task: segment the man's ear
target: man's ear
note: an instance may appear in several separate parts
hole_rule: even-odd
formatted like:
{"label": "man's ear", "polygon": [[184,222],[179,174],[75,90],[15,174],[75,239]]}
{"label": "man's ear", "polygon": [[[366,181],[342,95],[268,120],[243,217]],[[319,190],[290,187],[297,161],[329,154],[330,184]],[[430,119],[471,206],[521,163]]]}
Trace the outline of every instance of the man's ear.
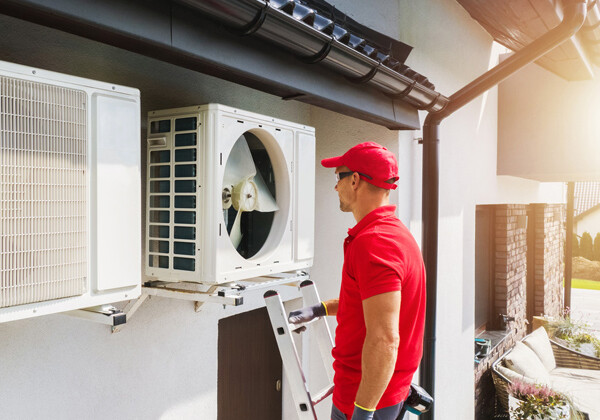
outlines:
{"label": "man's ear", "polygon": [[354,172],[352,176],[352,188],[356,190],[358,187],[360,180],[360,176],[358,173]]}

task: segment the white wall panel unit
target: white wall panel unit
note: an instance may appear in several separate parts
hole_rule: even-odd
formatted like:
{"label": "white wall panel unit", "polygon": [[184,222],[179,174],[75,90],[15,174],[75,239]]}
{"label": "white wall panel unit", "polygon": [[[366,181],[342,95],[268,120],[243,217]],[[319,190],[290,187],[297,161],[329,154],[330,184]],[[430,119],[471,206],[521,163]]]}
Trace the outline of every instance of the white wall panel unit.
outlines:
{"label": "white wall panel unit", "polygon": [[[314,212],[314,128],[220,105],[212,104],[200,106],[150,112],[148,121],[147,242],[146,275],[152,279],[164,281],[190,281],[214,284],[311,267],[314,229],[311,223]],[[301,256],[294,254],[294,241],[297,236],[299,214],[302,218],[304,248]],[[293,170],[299,164],[310,172],[300,186],[294,177]]]}
{"label": "white wall panel unit", "polygon": [[135,90],[4,62],[0,62],[0,322],[65,311],[123,300],[139,295],[141,279],[139,241],[141,223],[140,214],[139,92]]}
{"label": "white wall panel unit", "polygon": [[141,245],[139,238],[141,226],[140,218],[141,194],[139,125],[131,122],[140,121],[139,100],[106,95],[93,95],[93,113],[97,117],[94,131],[97,156],[96,177],[96,187],[98,239],[97,290],[107,290],[140,284]]}

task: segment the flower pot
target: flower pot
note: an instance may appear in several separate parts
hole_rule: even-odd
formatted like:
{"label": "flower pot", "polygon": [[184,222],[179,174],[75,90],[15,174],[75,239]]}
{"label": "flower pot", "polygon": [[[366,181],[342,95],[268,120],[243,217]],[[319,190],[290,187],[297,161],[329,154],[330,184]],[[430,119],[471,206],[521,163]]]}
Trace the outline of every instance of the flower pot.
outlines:
{"label": "flower pot", "polygon": [[[566,405],[559,407],[555,407],[552,409],[553,413],[551,417],[534,415],[534,416],[527,417],[527,420],[570,420],[570,408],[568,404],[564,404]],[[517,420],[517,417],[514,415],[513,410],[519,407],[522,401],[510,395],[508,400],[509,406],[510,420]]]}

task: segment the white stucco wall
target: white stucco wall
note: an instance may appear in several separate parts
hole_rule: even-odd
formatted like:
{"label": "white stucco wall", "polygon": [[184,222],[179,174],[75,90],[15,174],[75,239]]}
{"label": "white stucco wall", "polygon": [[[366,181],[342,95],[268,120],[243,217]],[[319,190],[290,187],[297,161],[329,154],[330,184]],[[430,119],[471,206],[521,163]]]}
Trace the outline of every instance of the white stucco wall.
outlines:
{"label": "white stucco wall", "polygon": [[[563,202],[563,185],[543,185],[537,182],[511,177],[496,176],[497,150],[497,89],[492,89],[489,93],[478,98],[442,122],[440,132],[440,204],[436,349],[436,419],[460,420],[473,418],[473,407],[474,270],[475,206],[479,204],[502,203]],[[456,2],[443,0],[421,1],[401,0],[400,37],[415,48],[407,64],[428,76],[436,85],[437,90],[448,96],[496,64],[497,51],[489,37]],[[411,198],[414,210],[420,207],[420,175],[413,178],[413,194]],[[420,223],[420,211],[411,213],[415,232]],[[413,160],[419,167],[421,147],[413,147]]]}
{"label": "white stucco wall", "polygon": [[[129,419],[216,419],[216,347],[218,319],[261,305],[260,294],[246,297],[246,304],[238,309],[208,306],[196,315],[191,303],[155,298],[144,304],[119,334],[111,335],[108,327],[57,315],[0,325],[0,405],[6,418],[48,418],[47,413],[58,413],[60,419],[103,419],[107,417]],[[467,420],[473,417],[473,346],[475,205],[501,203],[563,202],[563,185],[543,185],[534,181],[496,175],[497,94],[494,89],[444,121],[441,127],[440,221],[436,385],[436,419]],[[277,98],[136,56],[138,68],[152,68],[154,85],[142,90],[142,100],[173,104],[173,98],[181,102],[219,102],[314,126],[317,134],[317,160],[339,154],[360,141],[375,140],[397,152],[400,164],[400,187],[390,198],[420,243],[421,173],[421,147],[414,139],[420,133],[393,131],[317,108]],[[339,0],[332,2],[358,20],[414,46],[407,64],[430,79],[441,93],[449,95],[496,63],[491,39],[454,0],[364,2],[353,0]],[[332,172],[317,165],[315,247],[315,263],[311,273],[324,299],[338,296],[342,261],[342,243],[348,228],[355,225],[351,215],[339,212]],[[126,64],[133,55],[112,49],[108,55],[90,55],[107,75],[116,67],[120,74],[134,71]],[[318,389],[325,379],[312,350],[308,361],[312,389]],[[71,38],[65,37],[60,53],[68,57]],[[319,408],[319,419],[329,418],[328,402]],[[284,420],[296,418],[289,408],[284,410]],[[201,92],[195,96],[190,93],[191,85]],[[168,92],[157,86],[172,86]],[[36,55],[31,47],[28,60]]]}
{"label": "white stucco wall", "polygon": [[600,210],[597,210],[586,215],[576,222],[574,228],[575,232],[580,236],[585,232],[589,232],[594,240],[596,233],[600,233]]}
{"label": "white stucco wall", "polygon": [[600,82],[596,79],[589,81],[567,81],[535,64],[530,64],[513,77],[506,80],[499,86],[499,173],[547,181],[592,181],[600,179],[600,127],[597,116],[597,110],[600,105]]}

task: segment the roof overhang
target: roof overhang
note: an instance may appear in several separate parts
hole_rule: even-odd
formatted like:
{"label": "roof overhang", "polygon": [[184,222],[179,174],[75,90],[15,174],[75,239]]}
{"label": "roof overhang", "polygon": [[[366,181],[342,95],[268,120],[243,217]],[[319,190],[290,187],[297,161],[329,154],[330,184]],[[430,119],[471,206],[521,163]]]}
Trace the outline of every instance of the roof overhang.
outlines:
{"label": "roof overhang", "polygon": [[[443,106],[445,98],[411,74],[402,74],[387,67],[371,57],[359,57],[369,78],[349,80],[348,76],[328,66],[310,64],[300,60],[295,52],[277,48],[257,36],[241,36],[215,19],[185,5],[165,0],[144,1],[140,0],[123,1],[111,0],[83,3],[79,0],[0,0],[0,13],[98,41],[227,80],[291,100],[297,100],[394,129],[420,129],[418,109]],[[288,28],[308,32],[312,31],[309,25],[291,16],[292,21],[284,23]],[[366,54],[332,39],[334,46],[355,58]],[[399,95],[381,90],[381,84],[394,87]],[[278,11],[272,10],[281,19],[289,19]],[[261,0],[238,0],[250,4]],[[217,4],[213,1],[197,2]],[[370,65],[377,67],[374,72]]]}
{"label": "roof overhang", "polygon": [[[563,16],[561,2],[557,0],[513,0],[509,1],[501,0],[456,0],[492,37],[495,41],[514,51],[518,51],[560,23]],[[590,1],[588,7],[588,13],[584,25],[577,35],[540,58],[536,63],[566,80],[588,80],[594,77],[592,63],[600,63],[600,13],[596,1]]]}

